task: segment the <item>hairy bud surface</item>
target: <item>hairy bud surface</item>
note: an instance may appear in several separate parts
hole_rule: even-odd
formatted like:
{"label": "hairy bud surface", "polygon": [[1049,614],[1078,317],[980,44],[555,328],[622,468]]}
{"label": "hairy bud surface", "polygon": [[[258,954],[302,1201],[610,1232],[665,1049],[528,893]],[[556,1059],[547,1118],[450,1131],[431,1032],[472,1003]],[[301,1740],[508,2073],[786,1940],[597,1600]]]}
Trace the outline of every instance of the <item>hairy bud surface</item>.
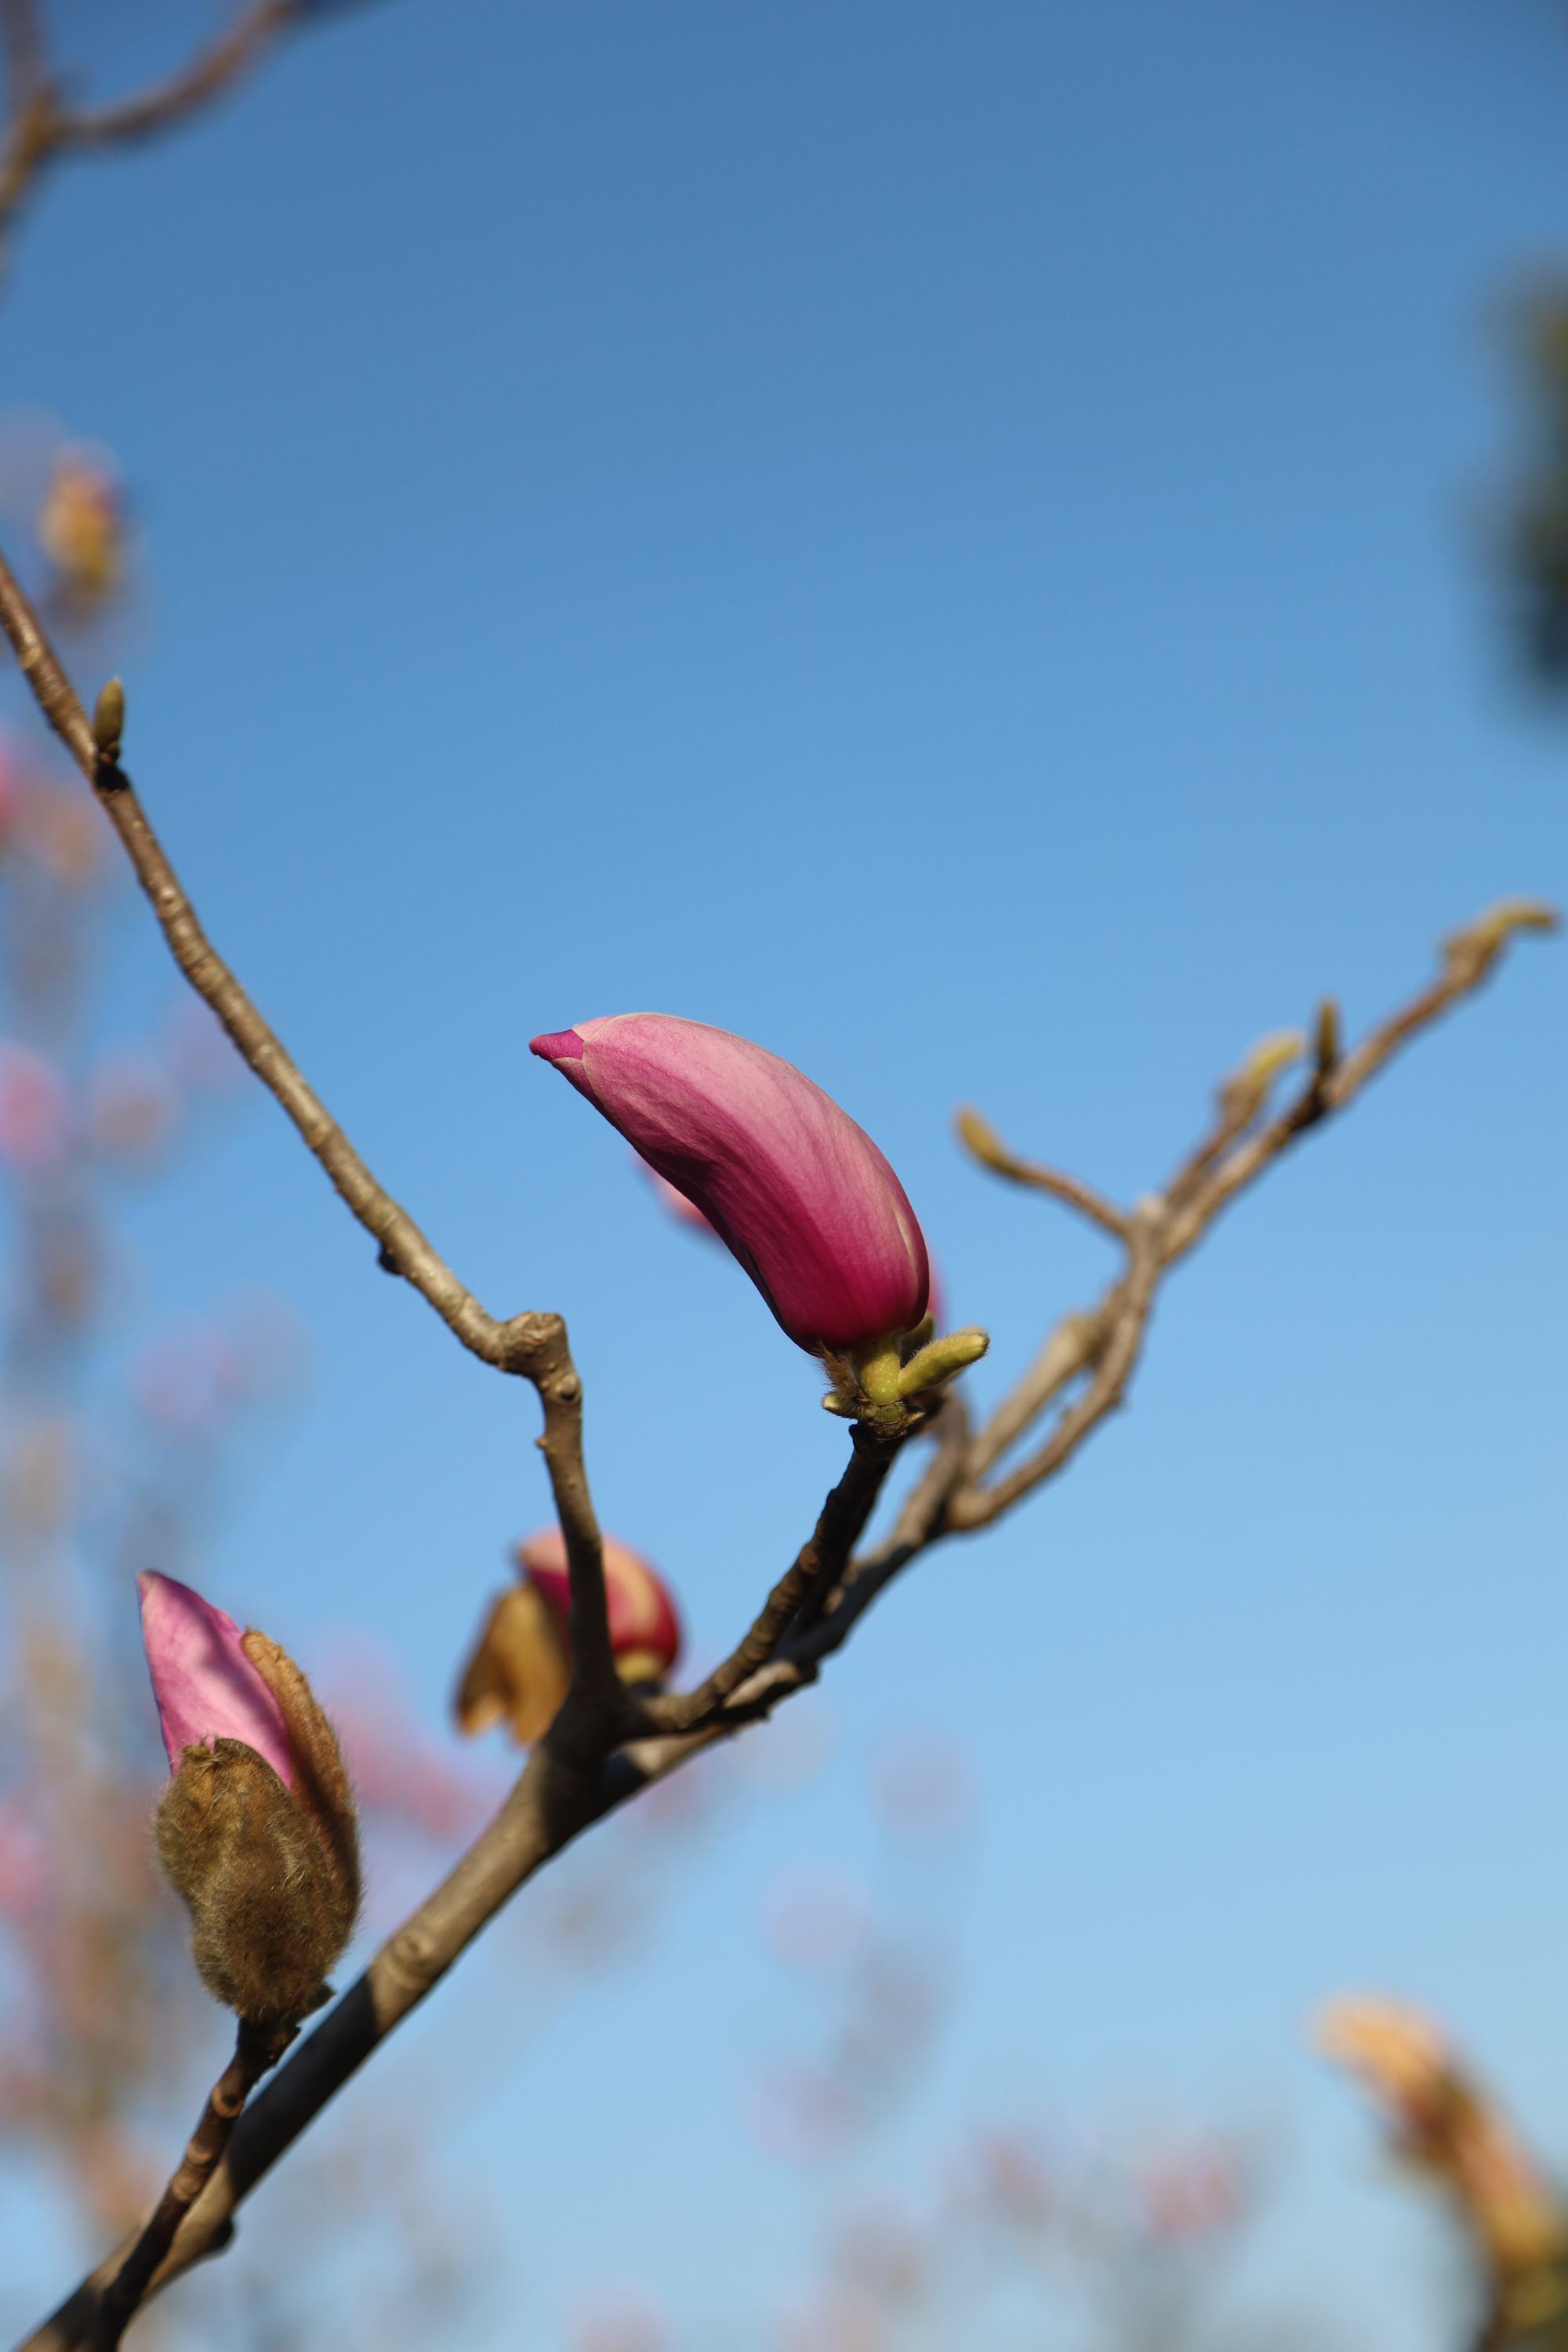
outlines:
{"label": "hairy bud surface", "polygon": [[232,1619],[189,1588],[150,1571],[140,1578],[144,1643],[173,1775],[155,1820],[155,1843],[163,1872],[191,1913],[195,1964],[213,1996],[249,2023],[287,2031],[328,1997],[327,1977],[349,1940],[360,1904],[360,1871],[354,1808],[337,1739],[301,1672],[280,1647],[255,1629],[241,1633]]}

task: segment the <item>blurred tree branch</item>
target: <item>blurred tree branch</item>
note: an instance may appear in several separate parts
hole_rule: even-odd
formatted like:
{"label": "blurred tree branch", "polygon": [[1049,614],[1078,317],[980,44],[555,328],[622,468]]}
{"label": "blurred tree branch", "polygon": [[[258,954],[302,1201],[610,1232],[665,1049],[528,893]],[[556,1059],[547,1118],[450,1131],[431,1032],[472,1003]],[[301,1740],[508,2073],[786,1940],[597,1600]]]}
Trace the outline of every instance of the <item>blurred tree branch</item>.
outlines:
{"label": "blurred tree branch", "polygon": [[63,81],[50,67],[42,21],[34,0],[0,0],[0,31],[6,57],[9,89],[8,116],[0,147],[0,256],[22,205],[45,165],[68,153],[127,145],[174,127],[233,87],[259,61],[290,26],[321,10],[311,0],[252,0],[226,31],[200,48],[175,72],[100,107],[78,108],[66,101]]}

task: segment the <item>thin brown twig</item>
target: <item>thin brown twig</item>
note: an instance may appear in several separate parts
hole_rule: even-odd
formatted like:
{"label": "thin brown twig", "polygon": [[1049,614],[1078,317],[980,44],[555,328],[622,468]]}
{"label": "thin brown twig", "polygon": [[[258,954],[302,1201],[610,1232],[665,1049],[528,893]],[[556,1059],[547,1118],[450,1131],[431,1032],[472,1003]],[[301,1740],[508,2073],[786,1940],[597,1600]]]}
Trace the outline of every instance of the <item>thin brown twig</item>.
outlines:
{"label": "thin brown twig", "polygon": [[123,770],[100,758],[86,712],[31,604],[0,556],[0,620],[41,709],[90,785],[121,840],[177,964],[216,1016],[247,1064],[278,1100],[347,1205],[378,1244],[381,1264],[419,1290],[466,1348],[488,1364],[535,1379],[537,1368],[551,1368],[559,1344],[558,1317],[526,1312],[501,1322],[489,1315],[458,1280],[401,1205],[379,1184],[208,940]]}
{"label": "thin brown twig", "polygon": [[1012,1182],[1047,1192],[1072,1207],[1115,1237],[1125,1239],[1130,1226],[1127,1213],[1091,1186],[1070,1173],[1014,1153],[989,1123],[972,1108],[963,1107],[954,1116],[954,1129],[963,1145],[984,1166]]}
{"label": "thin brown twig", "polygon": [[298,0],[255,0],[227,30],[195,53],[183,68],[122,98],[96,108],[63,110],[58,115],[56,146],[83,148],[132,142],[172,126],[230,88],[262,55],[299,15]]}
{"label": "thin brown twig", "polygon": [[98,108],[74,108],[62,103],[58,80],[50,73],[40,18],[32,0],[0,0],[0,24],[7,56],[10,106],[0,158],[0,236],[4,236],[45,164],[65,153],[129,144],[174,126],[230,89],[266,52],[300,13],[299,0],[253,0],[230,27],[199,50],[177,72]]}
{"label": "thin brown twig", "polygon": [[675,1735],[705,1728],[725,1716],[727,1703],[773,1657],[789,1630],[802,1622],[814,1622],[829,1592],[843,1575],[853,1547],[867,1524],[901,1441],[878,1439],[863,1423],[853,1426],[851,1460],[839,1482],[827,1496],[812,1535],[784,1575],[774,1586],[749,1631],[729,1657],[691,1692],[647,1701],[647,1721],[658,1730]]}
{"label": "thin brown twig", "polygon": [[153,2212],[110,2282],[97,2307],[89,2341],[89,2352],[115,2352],[130,2320],[144,2298],[148,2285],[166,2256],[182,2222],[212,2176],[227,2146],[235,2126],[258,2079],[277,2062],[293,2033],[239,2021],[235,2052],[226,2069],[210,2092],[197,2127]]}
{"label": "thin brown twig", "polygon": [[[1134,1207],[1127,1236],[1127,1265],[1094,1308],[1062,1318],[1023,1380],[973,1440],[967,1479],[951,1492],[933,1535],[985,1525],[1067,1464],[1087,1435],[1120,1401],[1133,1367],[1159,1283],[1165,1272],[1195,1244],[1223,1208],[1306,1131],[1345,1107],[1397,1050],[1482,982],[1515,931],[1554,929],[1556,913],[1538,901],[1515,899],[1501,902],[1443,940],[1438,975],[1342,1056],[1336,1046],[1337,1021],[1320,1014],[1320,1047],[1312,1068],[1291,1101],[1273,1119],[1258,1126],[1268,1088],[1247,1066],[1221,1091],[1219,1121],[1180,1165],[1165,1192],[1147,1195]],[[1026,1432],[1040,1410],[1082,1372],[1090,1375],[1083,1393],[1064,1409],[1043,1444],[1013,1472],[985,1486],[981,1475]]]}

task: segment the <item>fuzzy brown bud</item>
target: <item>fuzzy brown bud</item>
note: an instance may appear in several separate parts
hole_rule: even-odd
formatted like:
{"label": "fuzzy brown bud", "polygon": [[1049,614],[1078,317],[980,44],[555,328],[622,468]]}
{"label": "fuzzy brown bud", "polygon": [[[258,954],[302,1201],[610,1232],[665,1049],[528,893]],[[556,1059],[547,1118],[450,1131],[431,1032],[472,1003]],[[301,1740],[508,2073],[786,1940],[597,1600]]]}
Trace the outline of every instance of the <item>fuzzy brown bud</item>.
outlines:
{"label": "fuzzy brown bud", "polygon": [[278,1645],[253,1629],[242,1637],[244,1654],[277,1700],[289,1736],[289,1783],[247,1741],[225,1737],[186,1746],[157,1812],[155,1834],[161,1865],[191,1912],[195,1964],[211,1993],[249,2023],[288,2031],[329,1996],[326,1979],[352,1934],[361,1898],[357,1833],[352,1797],[336,1738],[298,1667]]}

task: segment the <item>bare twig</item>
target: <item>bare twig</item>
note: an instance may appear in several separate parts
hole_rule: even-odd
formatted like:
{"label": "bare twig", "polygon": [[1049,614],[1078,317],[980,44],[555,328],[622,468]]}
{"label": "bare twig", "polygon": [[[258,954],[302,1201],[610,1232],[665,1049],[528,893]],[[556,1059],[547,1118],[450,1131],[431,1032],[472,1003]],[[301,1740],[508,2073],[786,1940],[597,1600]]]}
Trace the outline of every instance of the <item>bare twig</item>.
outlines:
{"label": "bare twig", "polygon": [[150,2283],[167,2254],[181,2223],[211,2178],[228,2144],[235,2125],[257,2080],[278,2061],[293,2032],[258,2027],[242,2020],[238,2026],[235,2053],[224,2074],[210,2093],[198,2126],[156,2209],[109,2284],[97,2307],[89,2339],[90,2352],[114,2352],[128,2323],[145,2296]]}
{"label": "bare twig", "polygon": [[[1274,1073],[1300,1052],[1300,1039],[1289,1032],[1264,1040],[1221,1090],[1217,1122],[1177,1170],[1165,1191],[1138,1202],[1126,1226],[1126,1267],[1093,1307],[1062,1318],[1031,1368],[972,1442],[965,1480],[951,1492],[931,1536],[984,1526],[1066,1465],[1089,1433],[1120,1401],[1131,1375],[1159,1283],[1167,1270],[1194,1245],[1223,1208],[1309,1129],[1344,1108],[1397,1050],[1482,982],[1514,932],[1555,928],[1554,910],[1531,899],[1502,901],[1444,940],[1437,977],[1342,1057],[1336,1013],[1327,1004],[1320,1013],[1314,1066],[1291,1101],[1272,1119],[1259,1125]],[[1040,1411],[1082,1373],[1090,1376],[1081,1395],[1063,1410],[1042,1445],[1015,1470],[986,1486],[983,1474],[1027,1431]],[[996,1162],[966,1131],[965,1139],[989,1165]]]}
{"label": "bare twig", "polygon": [[211,102],[248,71],[300,14],[300,0],[253,0],[226,31],[201,48],[176,72],[112,102],[94,108],[74,108],[63,103],[58,80],[50,73],[39,16],[32,0],[0,0],[0,27],[8,60],[9,110],[0,162],[0,238],[5,236],[44,164],[66,153],[129,144],[172,127]]}
{"label": "bare twig", "polygon": [[212,949],[129,781],[118,765],[100,757],[89,719],[36,614],[4,559],[0,557],[0,621],[43,711],[98,796],[122,843],[179,968],[216,1015],[245,1060],[279,1101],[350,1209],[377,1242],[383,1267],[402,1276],[430,1303],[465,1346],[488,1364],[532,1378],[552,1368],[563,1341],[557,1317],[526,1313],[498,1322],[465,1289],[401,1206],[377,1182],[226,965]]}
{"label": "bare twig", "polygon": [[178,71],[109,104],[90,109],[61,110],[55,142],[58,147],[94,147],[132,142],[171,127],[227,89],[255,63],[300,14],[298,0],[255,0],[226,31],[200,50]]}
{"label": "bare twig", "polygon": [[[746,1635],[730,1656],[693,1692],[647,1701],[648,1721],[661,1731],[679,1734],[705,1728],[725,1717],[726,1703],[773,1658],[787,1632],[798,1623],[813,1622],[846,1568],[853,1546],[866,1526],[900,1442],[879,1439],[861,1423],[852,1429],[853,1455],[842,1478],[826,1498],[813,1533],[784,1576],[777,1582]],[[743,1717],[731,1716],[730,1727]]]}
{"label": "bare twig", "polygon": [[1114,1236],[1125,1239],[1129,1229],[1128,1214],[1091,1187],[1070,1174],[1015,1154],[996,1132],[977,1112],[966,1106],[954,1114],[954,1127],[961,1141],[979,1162],[1010,1181],[1054,1195]]}

